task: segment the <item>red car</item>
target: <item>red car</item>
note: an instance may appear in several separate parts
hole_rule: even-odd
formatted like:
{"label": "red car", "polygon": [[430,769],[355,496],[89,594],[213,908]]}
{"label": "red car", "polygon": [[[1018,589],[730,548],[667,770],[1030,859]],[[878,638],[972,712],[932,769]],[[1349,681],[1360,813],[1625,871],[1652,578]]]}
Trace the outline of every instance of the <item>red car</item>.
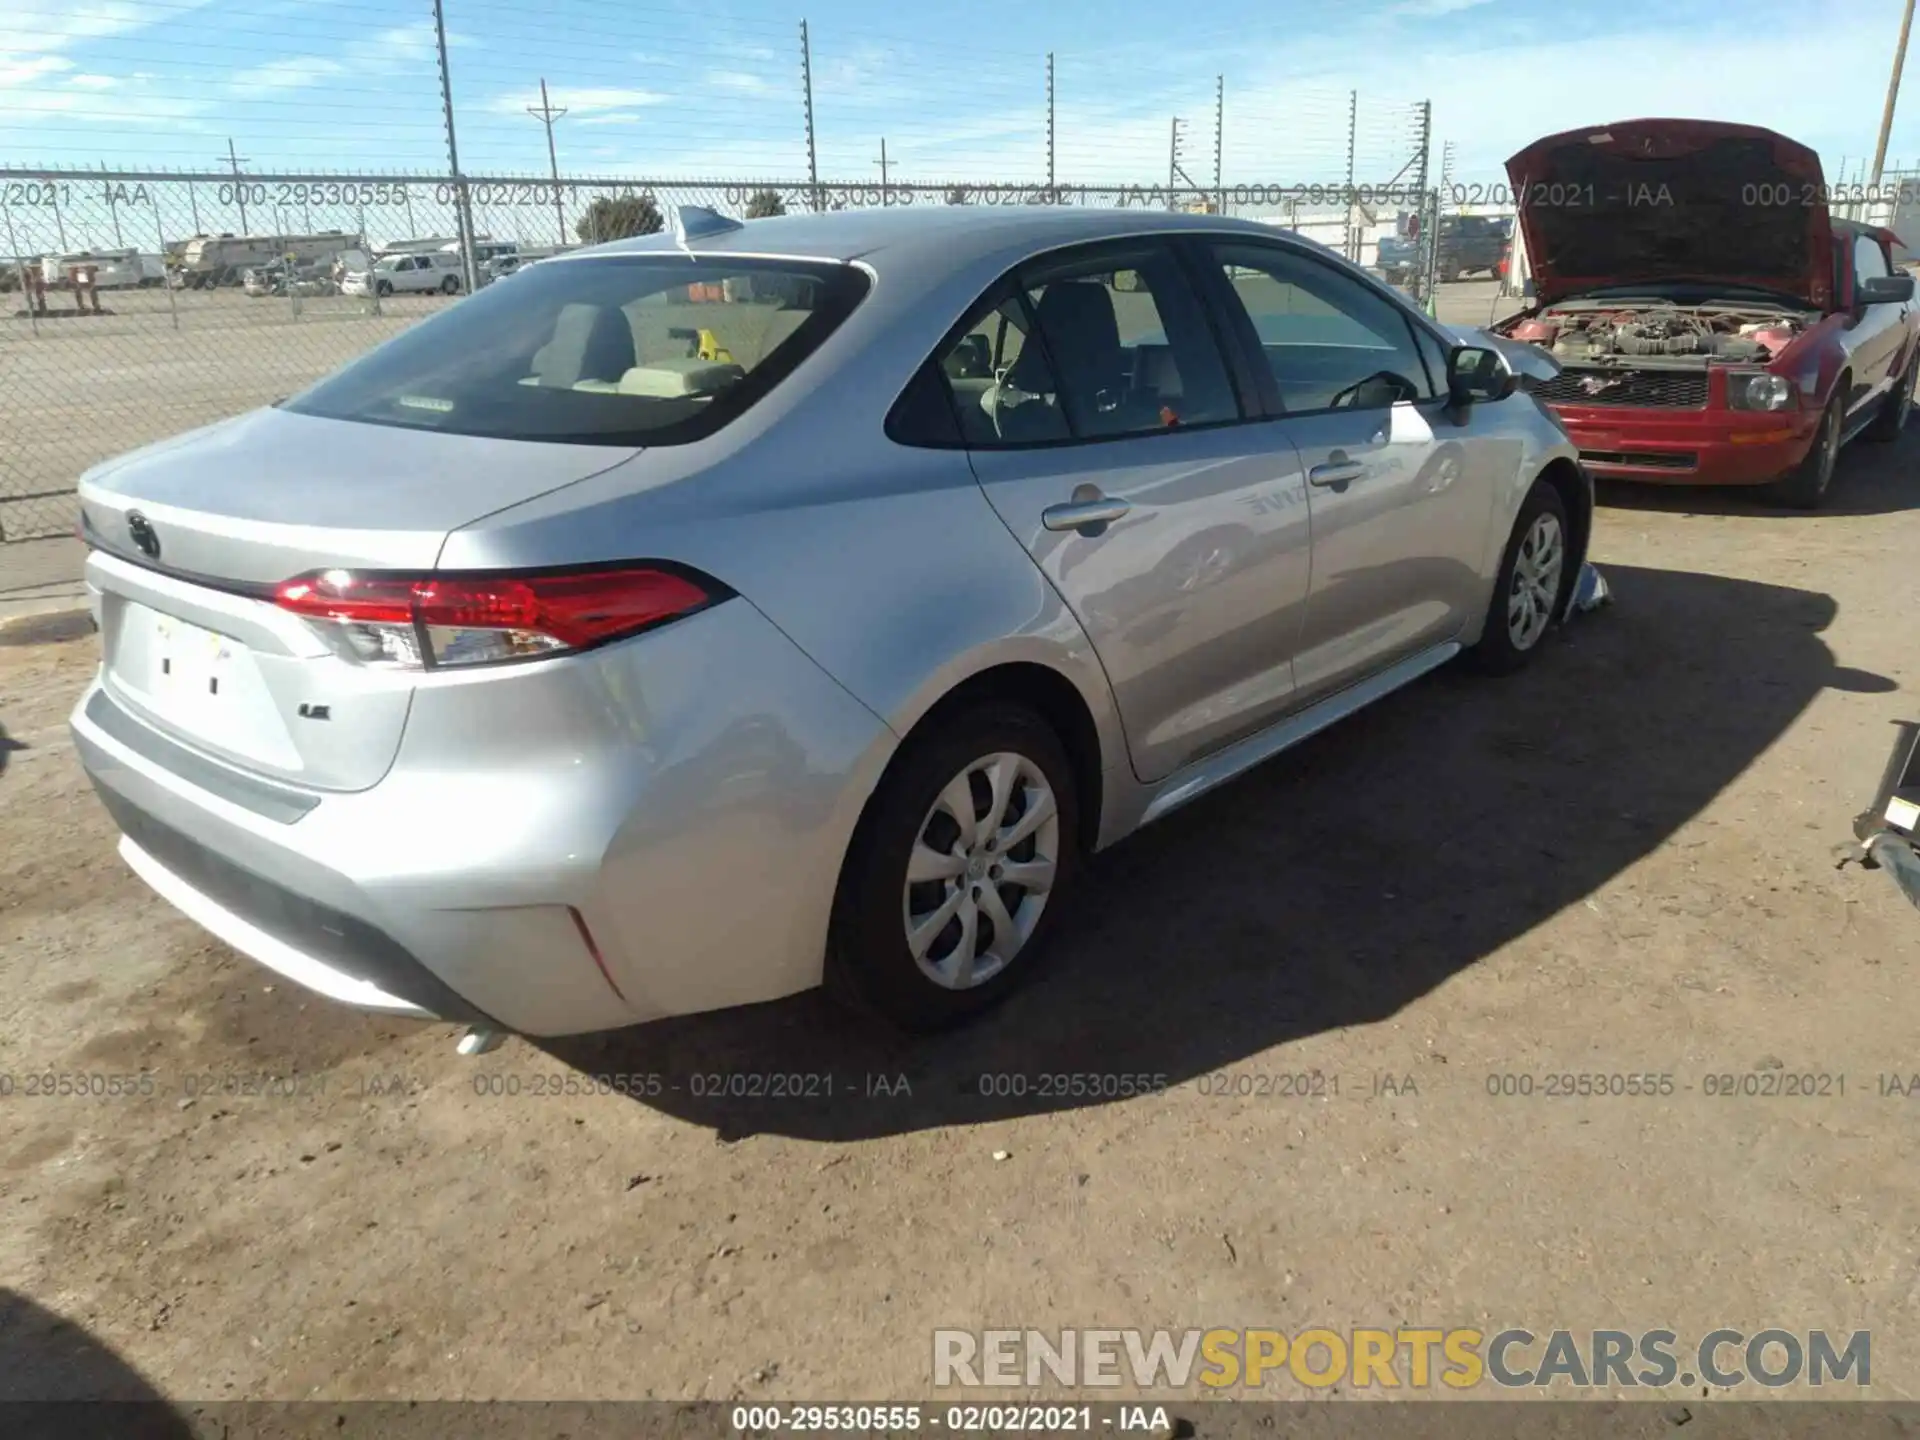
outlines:
{"label": "red car", "polygon": [[1494,328],[1551,351],[1563,373],[1532,388],[1561,419],[1596,476],[1671,483],[1770,485],[1785,503],[1811,509],[1826,500],[1840,447],[1857,435],[1888,441],[1900,434],[1911,408],[1920,338],[1913,277],[1892,265],[1892,233],[1830,217],[1820,159],[1804,145],[1762,128],[1705,121],[1650,119],[1566,132],[1537,141],[1507,162],[1538,303]]}

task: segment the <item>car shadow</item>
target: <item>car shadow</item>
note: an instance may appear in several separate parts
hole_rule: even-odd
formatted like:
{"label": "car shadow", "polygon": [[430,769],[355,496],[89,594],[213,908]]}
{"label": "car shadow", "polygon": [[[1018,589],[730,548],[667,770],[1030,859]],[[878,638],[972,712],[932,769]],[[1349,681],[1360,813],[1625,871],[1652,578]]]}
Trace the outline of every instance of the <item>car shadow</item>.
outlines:
{"label": "car shadow", "polygon": [[819,994],[538,1044],[582,1073],[659,1077],[658,1087],[634,1086],[639,1101],[732,1138],[760,1132],[836,1142],[1109,1103],[1144,1088],[1188,1082],[1321,1031],[1377,1023],[1597,889],[1660,845],[1771,746],[1824,688],[1885,692],[1893,682],[1837,667],[1821,635],[1837,611],[1829,596],[1792,588],[1683,572],[1608,566],[1613,608],[1575,621],[1523,676],[1489,682],[1450,666],[1094,858],[1048,966],[1004,1006],[958,1030],[926,1039],[904,1038],[843,1012]]}
{"label": "car shadow", "polygon": [[34,1440],[97,1435],[123,1440],[193,1440],[196,1430],[139,1372],[82,1326],[48,1310],[16,1292],[0,1286],[0,1428],[10,1440]]}
{"label": "car shadow", "polygon": [[[1887,445],[1857,439],[1841,452],[1828,499],[1811,517],[1895,514],[1920,508],[1920,485],[1914,478],[1920,471],[1920,424],[1910,424],[1899,440]],[[1599,478],[1596,482],[1597,502],[1606,508],[1693,514],[1798,516],[1803,513],[1779,505],[1764,487],[1645,484]]]}

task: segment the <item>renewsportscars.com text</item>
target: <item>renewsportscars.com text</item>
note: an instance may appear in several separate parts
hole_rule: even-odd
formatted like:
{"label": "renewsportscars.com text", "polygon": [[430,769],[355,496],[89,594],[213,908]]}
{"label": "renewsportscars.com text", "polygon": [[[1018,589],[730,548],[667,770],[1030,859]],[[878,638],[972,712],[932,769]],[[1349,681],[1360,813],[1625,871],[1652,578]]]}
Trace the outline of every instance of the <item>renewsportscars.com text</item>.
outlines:
{"label": "renewsportscars.com text", "polygon": [[1318,1390],[1338,1386],[1358,1390],[1570,1387],[1585,1389],[1869,1386],[1871,1380],[1871,1333],[1768,1328],[1750,1332],[1722,1327],[1688,1344],[1672,1330],[1499,1330],[1400,1327],[1333,1329],[1083,1330],[936,1330],[933,1339],[933,1384],[938,1388],[1133,1387],[1139,1389],[1256,1389],[1293,1383]]}

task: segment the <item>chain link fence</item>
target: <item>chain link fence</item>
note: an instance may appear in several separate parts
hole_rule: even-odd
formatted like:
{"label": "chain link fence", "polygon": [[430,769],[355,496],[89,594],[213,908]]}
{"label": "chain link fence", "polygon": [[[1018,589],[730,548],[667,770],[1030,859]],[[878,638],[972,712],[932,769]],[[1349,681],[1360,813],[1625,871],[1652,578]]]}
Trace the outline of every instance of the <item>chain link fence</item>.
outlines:
{"label": "chain link fence", "polygon": [[1045,204],[1209,212],[1255,217],[1302,230],[1365,264],[1374,262],[1380,215],[1428,208],[1419,192],[1326,185],[1045,185],[972,182],[870,184],[777,180],[658,182],[409,175],[248,175],[0,170],[0,464],[0,542],[71,533],[77,475],[100,460],[287,396],[451,302],[470,287],[494,282],[531,257],[659,227],[675,205],[702,205],[737,217],[876,206]]}

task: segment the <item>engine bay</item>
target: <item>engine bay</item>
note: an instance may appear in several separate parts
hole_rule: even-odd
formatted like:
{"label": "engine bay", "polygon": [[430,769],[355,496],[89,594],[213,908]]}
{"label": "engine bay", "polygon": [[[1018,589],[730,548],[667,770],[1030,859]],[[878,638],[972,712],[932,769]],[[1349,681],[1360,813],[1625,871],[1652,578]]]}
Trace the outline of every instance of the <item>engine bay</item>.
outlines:
{"label": "engine bay", "polygon": [[1509,336],[1544,347],[1564,365],[1611,365],[1699,367],[1716,363],[1766,364],[1808,328],[1811,317],[1783,310],[1721,305],[1639,304],[1617,307],[1587,305],[1552,307],[1513,326]]}

